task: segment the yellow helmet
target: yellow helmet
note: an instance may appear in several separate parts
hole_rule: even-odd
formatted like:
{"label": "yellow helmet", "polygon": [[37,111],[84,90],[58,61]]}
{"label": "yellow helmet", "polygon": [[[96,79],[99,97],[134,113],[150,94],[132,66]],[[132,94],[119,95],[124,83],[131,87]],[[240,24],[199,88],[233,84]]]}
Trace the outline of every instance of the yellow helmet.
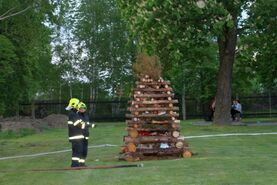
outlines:
{"label": "yellow helmet", "polygon": [[71,98],[67,107],[66,106],[66,110],[71,110],[69,109],[76,108],[76,110],[78,105],[80,101],[80,100],[76,98]]}
{"label": "yellow helmet", "polygon": [[86,111],[87,107],[86,104],[82,102],[79,102],[78,106],[77,104],[77,110],[79,111],[81,109],[85,109]]}

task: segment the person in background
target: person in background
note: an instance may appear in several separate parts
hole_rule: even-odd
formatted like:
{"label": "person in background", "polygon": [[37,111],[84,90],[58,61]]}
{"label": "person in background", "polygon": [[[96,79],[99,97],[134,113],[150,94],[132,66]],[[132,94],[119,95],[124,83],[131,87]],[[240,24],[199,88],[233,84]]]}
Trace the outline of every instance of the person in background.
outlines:
{"label": "person in background", "polygon": [[[232,101],[234,102],[233,103],[231,108],[231,112],[232,120],[234,121],[238,120],[238,122],[240,118],[242,113],[242,107],[239,100],[237,99]],[[239,116],[240,117],[236,117],[237,113]]]}
{"label": "person in background", "polygon": [[77,107],[80,102],[79,99],[75,98],[71,98],[67,107],[65,109],[69,111],[68,118],[68,129],[69,141],[72,145],[72,154],[71,167],[79,167],[81,166],[80,162],[82,155],[83,149],[83,145],[84,139],[83,130],[85,126],[79,116],[77,112]]}
{"label": "person in background", "polygon": [[81,120],[82,120],[82,124],[84,125],[83,134],[84,135],[83,146],[82,157],[81,155],[80,162],[79,160],[81,166],[86,166],[85,164],[86,156],[87,158],[88,148],[89,132],[89,128],[91,125],[92,129],[95,125],[94,124],[90,124],[89,119],[89,117],[86,110],[87,110],[87,106],[82,102],[81,101],[78,105],[78,114]]}
{"label": "person in background", "polygon": [[210,116],[208,117],[208,121],[213,121],[214,117],[215,107],[216,100],[215,102],[215,96],[210,103],[209,107],[210,111]]}

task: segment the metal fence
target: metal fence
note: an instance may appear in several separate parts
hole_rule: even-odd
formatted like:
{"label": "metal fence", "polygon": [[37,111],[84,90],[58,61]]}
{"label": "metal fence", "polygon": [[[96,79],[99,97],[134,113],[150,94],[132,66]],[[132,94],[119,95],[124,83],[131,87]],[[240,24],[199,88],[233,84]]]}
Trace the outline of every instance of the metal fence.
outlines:
{"label": "metal fence", "polygon": [[[124,121],[127,108],[128,104],[128,97],[120,100],[109,100],[87,101],[83,101],[88,105],[90,118],[96,121]],[[262,96],[240,97],[243,113],[243,117],[277,117],[277,96],[269,95],[271,96]],[[48,115],[53,114],[67,114],[65,108],[67,105],[68,101],[37,101],[32,104],[29,103],[21,104],[19,110],[19,115],[24,116],[32,116],[32,110],[36,118],[42,118]],[[186,116],[188,119],[195,118],[201,118],[205,119],[209,114],[209,101],[201,101],[194,99],[186,98]],[[180,118],[182,118],[182,102],[181,98],[176,97],[179,101],[180,114]]]}

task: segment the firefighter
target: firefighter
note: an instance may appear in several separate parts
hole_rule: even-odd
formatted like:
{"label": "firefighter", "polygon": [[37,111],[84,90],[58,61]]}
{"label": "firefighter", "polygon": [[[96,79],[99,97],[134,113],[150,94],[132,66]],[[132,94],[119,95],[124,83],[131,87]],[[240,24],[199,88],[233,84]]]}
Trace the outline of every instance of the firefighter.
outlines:
{"label": "firefighter", "polygon": [[90,124],[89,121],[89,117],[87,113],[86,114],[87,106],[82,102],[81,101],[78,105],[78,113],[79,117],[82,119],[82,124],[86,126],[84,127],[83,132],[84,137],[83,144],[83,148],[82,155],[80,160],[80,164],[81,166],[85,166],[85,161],[87,156],[88,150],[89,131]]}
{"label": "firefighter", "polygon": [[81,162],[82,162],[81,158],[83,150],[83,145],[84,139],[83,130],[85,126],[82,121],[82,120],[79,116],[77,111],[77,107],[80,102],[79,99],[75,98],[71,98],[67,107],[65,108],[70,111],[68,115],[68,126],[69,142],[71,142],[72,146],[72,156],[71,167],[77,167],[81,166]]}

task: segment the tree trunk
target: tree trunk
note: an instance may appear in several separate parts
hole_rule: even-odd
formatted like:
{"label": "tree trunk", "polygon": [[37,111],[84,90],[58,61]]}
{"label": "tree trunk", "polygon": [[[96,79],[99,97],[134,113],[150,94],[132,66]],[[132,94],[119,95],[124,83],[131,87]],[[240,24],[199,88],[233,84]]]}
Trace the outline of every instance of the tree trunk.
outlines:
{"label": "tree trunk", "polygon": [[[236,27],[231,28],[227,28],[227,25],[222,35],[218,37],[219,55],[220,64],[217,83],[216,102],[215,106],[214,123],[219,125],[222,124],[230,124],[231,122],[231,117],[230,113],[231,107],[231,87],[232,75],[233,65],[235,57],[235,49],[237,41],[237,31]],[[236,22],[236,20],[233,21]],[[235,17],[237,16],[232,16]]]}
{"label": "tree trunk", "polygon": [[94,104],[93,103],[94,99],[94,95],[92,94],[94,94],[94,90],[92,84],[90,86],[90,102],[91,102],[89,106],[90,106],[90,112],[93,116]]}
{"label": "tree trunk", "polygon": [[70,98],[72,98],[72,86],[73,85],[69,84],[69,88]]}

